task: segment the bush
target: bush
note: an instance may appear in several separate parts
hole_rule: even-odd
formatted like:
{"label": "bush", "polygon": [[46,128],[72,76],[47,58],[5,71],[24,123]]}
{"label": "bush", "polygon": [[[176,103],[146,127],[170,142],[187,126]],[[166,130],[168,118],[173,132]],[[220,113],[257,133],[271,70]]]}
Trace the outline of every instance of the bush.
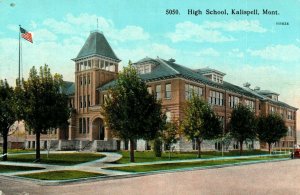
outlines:
{"label": "bush", "polygon": [[153,146],[154,153],[156,157],[161,157],[162,153],[162,141],[161,140],[157,138],[157,139],[154,140],[154,148]]}

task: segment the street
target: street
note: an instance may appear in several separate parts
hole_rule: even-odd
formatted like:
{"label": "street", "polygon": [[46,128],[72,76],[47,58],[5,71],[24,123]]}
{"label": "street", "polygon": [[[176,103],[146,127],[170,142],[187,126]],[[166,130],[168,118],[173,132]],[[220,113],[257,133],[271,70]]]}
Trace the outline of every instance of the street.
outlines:
{"label": "street", "polygon": [[300,160],[289,160],[286,161],[248,165],[222,168],[171,173],[129,178],[100,181],[53,186],[42,186],[26,181],[17,181],[7,177],[0,176],[0,189],[5,195],[16,194],[82,194],[86,195],[91,194],[176,194],[300,194]]}

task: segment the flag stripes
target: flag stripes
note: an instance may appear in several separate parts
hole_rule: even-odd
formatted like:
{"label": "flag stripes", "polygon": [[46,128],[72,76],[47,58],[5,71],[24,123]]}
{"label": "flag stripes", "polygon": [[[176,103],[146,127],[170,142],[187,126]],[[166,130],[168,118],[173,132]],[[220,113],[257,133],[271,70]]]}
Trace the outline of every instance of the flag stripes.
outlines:
{"label": "flag stripes", "polygon": [[20,27],[20,29],[21,37],[26,40],[32,43],[33,43],[32,36],[32,34],[24,29],[25,28]]}

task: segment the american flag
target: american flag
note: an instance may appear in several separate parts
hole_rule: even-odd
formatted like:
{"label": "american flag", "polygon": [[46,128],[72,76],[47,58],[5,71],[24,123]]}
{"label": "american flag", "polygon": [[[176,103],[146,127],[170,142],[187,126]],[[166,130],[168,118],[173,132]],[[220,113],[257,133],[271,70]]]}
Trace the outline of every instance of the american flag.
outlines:
{"label": "american flag", "polygon": [[20,31],[22,38],[23,38],[28,41],[32,43],[33,43],[32,36],[32,34],[24,29],[25,28],[20,27]]}

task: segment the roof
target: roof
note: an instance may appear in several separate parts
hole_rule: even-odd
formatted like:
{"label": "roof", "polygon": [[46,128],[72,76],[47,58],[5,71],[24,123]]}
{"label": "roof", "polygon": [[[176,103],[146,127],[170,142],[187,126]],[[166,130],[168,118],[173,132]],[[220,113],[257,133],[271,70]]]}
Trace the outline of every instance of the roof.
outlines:
{"label": "roof", "polygon": [[67,95],[74,95],[75,93],[75,83],[73,82],[67,81],[63,81],[62,92]]}
{"label": "roof", "polygon": [[276,95],[280,95],[278,93],[268,90],[259,90],[258,92],[259,94],[268,95],[272,94]]}
{"label": "roof", "polygon": [[195,72],[205,75],[206,74],[212,73],[213,72],[223,76],[226,75],[226,74],[220,71],[207,67],[206,68],[196,69]]}
{"label": "roof", "polygon": [[93,31],[95,32],[91,32],[85,43],[78,54],[76,58],[72,59],[75,60],[77,60],[82,58],[94,55],[97,55],[105,57],[118,61],[120,61],[120,60],[116,55],[109,44],[107,40],[103,34],[97,31]]}
{"label": "roof", "polygon": [[[269,101],[276,105],[287,107],[293,109],[297,109],[282,102],[273,100],[264,95],[260,94],[253,90],[248,88],[243,88],[225,81],[222,83],[218,83],[211,80],[206,77],[201,73],[181,65],[175,63],[174,60],[166,60],[158,58],[154,59],[147,57],[133,64],[136,65],[149,61],[154,62],[157,64],[150,73],[142,74],[140,75],[141,79],[147,82],[177,77],[205,84],[210,86],[242,95],[252,98],[259,99],[265,101]],[[97,90],[107,90],[115,85],[116,81],[114,80],[103,85]]]}

